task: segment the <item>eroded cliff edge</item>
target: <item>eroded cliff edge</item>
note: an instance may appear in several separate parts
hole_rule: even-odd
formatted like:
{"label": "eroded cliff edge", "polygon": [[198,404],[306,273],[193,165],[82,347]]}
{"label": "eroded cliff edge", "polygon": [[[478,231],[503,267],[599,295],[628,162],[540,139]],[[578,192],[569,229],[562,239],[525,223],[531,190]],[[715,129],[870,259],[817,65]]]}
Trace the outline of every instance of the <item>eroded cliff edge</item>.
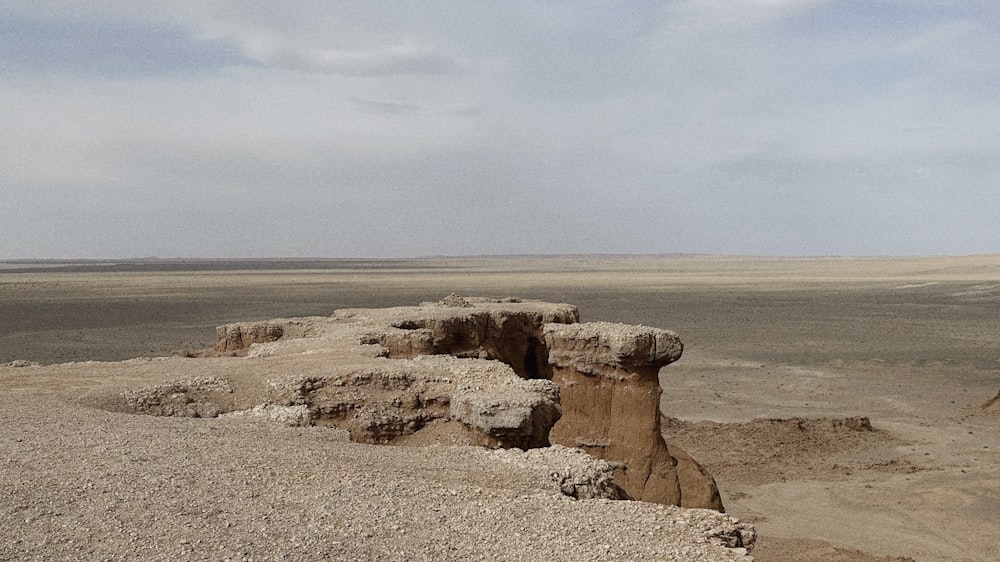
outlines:
{"label": "eroded cliff edge", "polygon": [[[611,323],[580,323],[579,310],[573,305],[504,299],[465,298],[452,295],[439,302],[410,307],[338,310],[330,317],[311,317],[220,325],[217,345],[209,354],[245,355],[247,370],[264,376],[231,376],[184,380],[122,393],[123,407],[150,414],[213,417],[220,415],[256,415],[290,424],[331,426],[349,431],[354,441],[392,444],[475,444],[495,448],[533,449],[557,444],[580,449],[608,463],[613,471],[615,487],[602,490],[602,497],[620,497],[673,505],[724,510],[714,480],[685,452],[666,443],[660,433],[658,369],[680,358],[683,346],[677,334],[667,330]],[[285,369],[280,357],[314,356],[309,368]]]}

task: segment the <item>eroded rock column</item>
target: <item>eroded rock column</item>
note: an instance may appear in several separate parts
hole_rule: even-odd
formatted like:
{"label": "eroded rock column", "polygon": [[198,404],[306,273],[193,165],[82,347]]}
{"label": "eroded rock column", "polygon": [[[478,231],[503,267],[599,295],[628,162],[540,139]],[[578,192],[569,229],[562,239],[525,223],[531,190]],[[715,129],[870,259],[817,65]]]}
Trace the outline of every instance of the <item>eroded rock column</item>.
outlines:
{"label": "eroded rock column", "polygon": [[713,478],[682,450],[668,448],[660,432],[660,388],[657,375],[660,368],[680,358],[683,347],[677,334],[667,330],[631,325],[597,322],[570,324],[547,324],[543,331],[555,382],[560,388],[562,416],[553,428],[549,438],[553,443],[580,448],[615,465],[615,482],[633,499],[666,504],[723,510],[722,504]]}

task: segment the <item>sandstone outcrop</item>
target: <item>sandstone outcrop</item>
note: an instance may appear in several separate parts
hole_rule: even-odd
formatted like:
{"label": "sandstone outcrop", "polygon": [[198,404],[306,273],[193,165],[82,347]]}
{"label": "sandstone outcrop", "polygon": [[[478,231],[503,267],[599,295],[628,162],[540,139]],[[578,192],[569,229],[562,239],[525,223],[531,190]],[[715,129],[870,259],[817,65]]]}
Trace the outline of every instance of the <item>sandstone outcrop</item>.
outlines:
{"label": "sandstone outcrop", "polygon": [[309,408],[312,424],[348,430],[354,441],[379,444],[391,444],[402,438],[429,428],[440,430],[443,423],[455,422],[450,434],[452,443],[471,443],[491,447],[545,448],[549,443],[548,432],[559,416],[558,389],[550,380],[522,380],[506,365],[497,361],[455,358],[448,356],[424,356],[410,360],[374,361],[366,364],[331,368],[325,375],[291,376],[270,380],[267,399],[270,403],[290,406],[304,405]]}
{"label": "sandstone outcrop", "polygon": [[226,403],[230,402],[228,395],[233,394],[233,389],[227,380],[216,377],[203,377],[194,379],[187,379],[126,391],[122,394],[126,407],[135,411],[152,415],[203,418],[216,417],[225,411]]}
{"label": "sandstone outcrop", "polygon": [[[450,295],[438,303],[424,303],[415,310],[411,308],[391,308],[390,324],[369,335],[366,343],[376,343],[386,348],[387,357],[406,358],[421,355],[447,355],[499,360],[508,365],[522,378],[552,378],[547,362],[547,353],[543,346],[542,327],[549,323],[570,323],[579,321],[579,310],[573,305],[527,302],[516,299],[466,298]],[[358,312],[347,310],[336,312],[338,316],[347,317]]]}
{"label": "sandstone outcrop", "polygon": [[560,388],[563,415],[551,432],[551,438],[555,443],[582,448],[594,456],[617,464],[615,480],[630,497],[646,501],[691,507],[723,508],[714,480],[688,455],[680,449],[668,447],[661,434],[659,405],[661,389],[657,378],[660,368],[680,358],[683,347],[677,334],[667,330],[611,323],[587,323],[583,324],[550,324],[545,327],[544,336],[553,372],[553,380]]}
{"label": "sandstone outcrop", "polygon": [[[679,358],[683,347],[675,332],[622,324],[579,323],[579,310],[573,305],[448,295],[443,301],[411,307],[337,310],[331,317],[296,318],[232,324],[218,327],[218,343],[208,355],[245,355],[239,376],[215,377],[175,382],[123,394],[130,410],[160,415],[207,417],[234,412],[287,425],[307,424],[348,430],[353,441],[383,444],[475,444],[492,448],[535,449],[555,443],[578,449],[606,463],[614,473],[614,492],[604,484],[581,484],[580,475],[563,475],[569,495],[580,497],[624,497],[665,504],[723,510],[713,479],[684,451],[667,446],[660,434],[658,369]],[[291,360],[310,354],[309,369],[286,371],[284,365],[302,365]]]}
{"label": "sandstone outcrop", "polygon": [[230,351],[234,352],[243,351],[249,348],[252,344],[257,343],[273,342],[284,336],[285,332],[283,326],[274,323],[264,322],[248,322],[223,325],[217,328],[217,343],[213,350],[220,352]]}

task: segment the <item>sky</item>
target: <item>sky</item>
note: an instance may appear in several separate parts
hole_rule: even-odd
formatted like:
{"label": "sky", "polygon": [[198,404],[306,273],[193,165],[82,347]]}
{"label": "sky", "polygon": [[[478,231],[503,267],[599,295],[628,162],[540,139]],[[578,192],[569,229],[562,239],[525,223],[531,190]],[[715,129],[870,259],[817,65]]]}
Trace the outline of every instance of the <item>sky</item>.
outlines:
{"label": "sky", "polygon": [[153,4],[125,0],[0,0],[0,255],[0,259],[174,257],[407,257],[440,255],[666,253],[781,255],[957,255],[1000,252],[1000,7],[995,0],[828,0],[504,1],[159,0]]}

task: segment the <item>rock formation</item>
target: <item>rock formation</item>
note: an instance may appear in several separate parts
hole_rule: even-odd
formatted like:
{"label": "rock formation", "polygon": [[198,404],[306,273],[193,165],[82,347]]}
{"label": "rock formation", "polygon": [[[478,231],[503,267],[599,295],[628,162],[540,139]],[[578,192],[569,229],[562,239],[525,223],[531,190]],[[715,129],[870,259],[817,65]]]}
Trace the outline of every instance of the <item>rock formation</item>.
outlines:
{"label": "rock formation", "polygon": [[217,328],[217,343],[213,350],[220,352],[235,352],[244,351],[255,343],[274,342],[285,335],[284,329],[280,324],[266,323],[239,323],[223,325]]}
{"label": "rock formation", "polygon": [[225,411],[227,404],[232,402],[225,396],[233,394],[233,389],[227,380],[216,377],[204,377],[195,379],[184,379],[143,388],[126,390],[121,394],[126,406],[132,410],[152,415],[203,418],[216,417]]}
{"label": "rock formation", "polygon": [[621,324],[588,323],[584,324],[550,324],[545,326],[544,335],[553,372],[553,380],[560,388],[563,415],[551,432],[553,442],[584,449],[594,456],[618,464],[614,479],[630,497],[651,502],[722,510],[723,506],[714,481],[689,455],[675,447],[672,451],[662,437],[660,423],[660,388],[657,376],[660,368],[680,358],[683,347],[677,334],[666,330]]}
{"label": "rock formation", "polygon": [[[127,409],[158,415],[206,417],[235,412],[242,416],[276,420],[285,424],[309,424],[347,429],[354,441],[369,443],[421,443],[474,444],[495,448],[534,449],[556,443],[582,450],[611,465],[621,497],[674,505],[723,510],[714,480],[684,451],[667,446],[660,434],[658,370],[681,356],[682,346],[676,333],[652,328],[604,323],[579,323],[579,310],[573,305],[502,299],[466,298],[450,295],[441,302],[385,309],[342,309],[327,317],[280,319],[220,326],[215,349],[198,355],[246,355],[240,375],[192,379],[124,392],[122,396]],[[286,370],[284,359],[311,355],[310,368]],[[586,486],[566,485],[584,495]]]}
{"label": "rock formation", "polygon": [[307,405],[313,425],[330,426],[348,430],[354,441],[387,445],[421,431],[433,428],[440,432],[442,424],[453,422],[450,442],[479,444],[483,446],[524,449],[549,446],[548,432],[559,416],[558,389],[551,381],[521,379],[506,365],[500,362],[474,359],[458,359],[448,356],[423,356],[412,360],[374,361],[367,364],[331,368],[325,375],[294,375],[269,381],[268,403],[291,406]]}
{"label": "rock formation", "polygon": [[[575,306],[544,303],[525,303],[517,299],[500,299],[466,298],[450,295],[439,303],[423,303],[418,310],[402,308],[392,309],[396,314],[390,325],[371,335],[367,342],[377,343],[387,349],[387,356],[397,358],[444,354],[460,357],[471,357],[500,360],[510,366],[521,378],[552,378],[547,363],[547,354],[543,346],[542,327],[549,323],[570,323],[579,321],[579,311]],[[348,310],[336,312],[336,316],[347,317],[356,312]]]}

